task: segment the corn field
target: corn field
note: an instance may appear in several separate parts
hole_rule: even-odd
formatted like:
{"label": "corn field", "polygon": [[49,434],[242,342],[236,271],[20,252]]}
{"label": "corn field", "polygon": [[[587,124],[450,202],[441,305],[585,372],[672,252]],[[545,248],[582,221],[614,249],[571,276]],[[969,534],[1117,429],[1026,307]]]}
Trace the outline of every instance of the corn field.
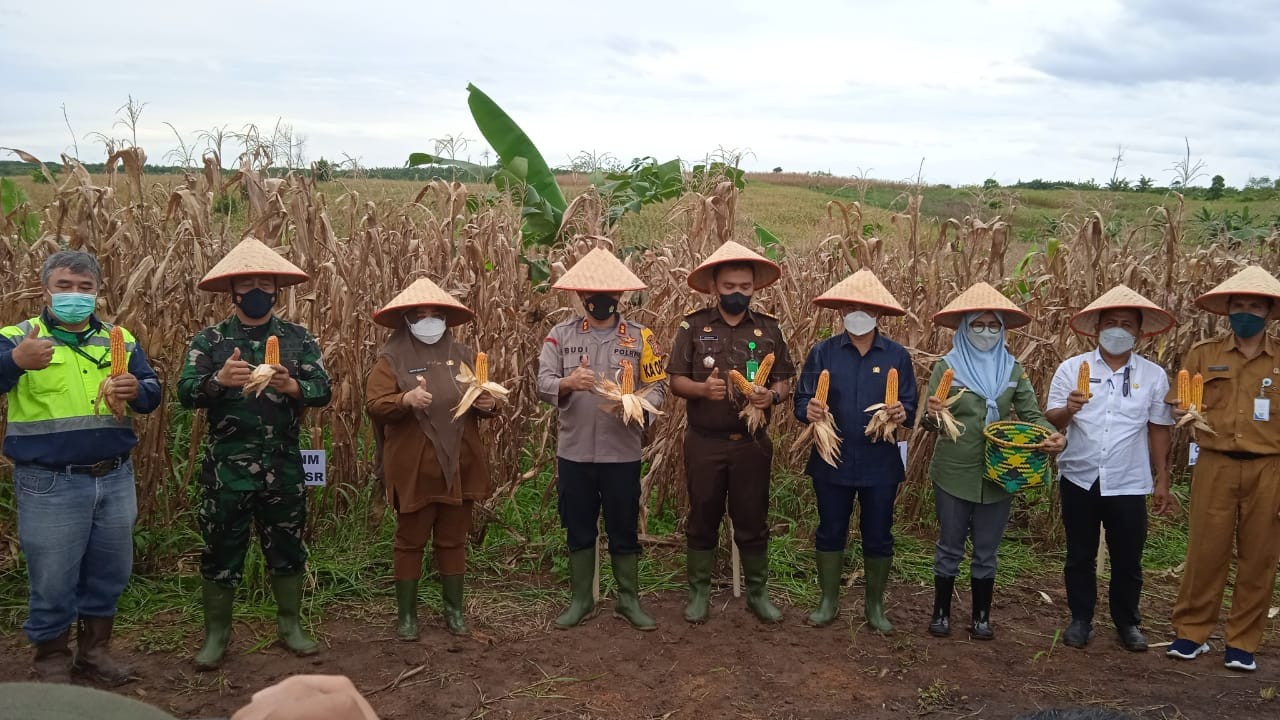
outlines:
{"label": "corn field", "polygon": [[[39,210],[41,237],[32,245],[21,241],[9,218],[0,218],[0,267],[7,282],[0,300],[0,321],[14,324],[40,309],[39,267],[48,254],[65,246],[96,254],[106,274],[99,314],[134,331],[164,383],[167,401],[155,414],[135,420],[141,441],[135,453],[141,524],[160,526],[182,521],[197,471],[203,418],[178,424],[174,388],[191,334],[231,313],[229,299],[196,291],[195,284],[242,236],[214,222],[213,203],[230,192],[247,198],[248,230],[311,274],[311,282],[281,293],[281,315],[308,328],[319,338],[334,387],[332,404],[307,416],[313,447],[327,447],[329,479],[337,505],[374,480],[369,424],[363,412],[365,380],[387,331],[371,322],[370,314],[417,277],[428,276],[478,312],[475,323],[460,329],[464,340],[489,353],[492,377],[513,391],[501,419],[485,425],[496,487],[487,509],[501,503],[555,459],[554,410],[535,399],[537,356],[546,330],[575,311],[574,297],[532,287],[523,261],[518,206],[480,202],[464,184],[435,181],[422,187],[412,202],[398,207],[348,191],[332,200],[300,173],[269,179],[247,165],[226,178],[215,155],[177,185],[147,182],[141,149],[129,148],[111,155],[107,179],[100,185],[76,162],[67,160],[54,200]],[[1032,248],[1014,247],[1012,228],[998,217],[923,218],[919,193],[904,191],[885,237],[864,237],[863,207],[832,200],[819,224],[827,238],[807,248],[796,242],[781,249],[782,281],[760,293],[754,304],[780,318],[797,366],[813,344],[840,327],[834,311],[816,311],[810,300],[859,267],[870,267],[910,312],[905,318],[884,320],[882,330],[912,350],[920,380],[950,344],[950,331],[935,328],[928,319],[957,293],[980,279],[995,284],[1032,314],[1036,322],[1011,336],[1012,348],[1043,397],[1056,364],[1087,345],[1066,326],[1069,315],[1121,281],[1175,313],[1179,326],[1140,350],[1174,372],[1189,345],[1220,330],[1216,318],[1194,309],[1193,298],[1250,262],[1280,268],[1280,234],[1247,248],[1182,243],[1182,200],[1175,193],[1148,211],[1146,221],[1110,236],[1099,212],[1062,218],[1058,233]],[[625,314],[651,327],[667,348],[683,315],[710,302],[687,287],[686,275],[724,239],[752,245],[737,214],[738,192],[731,182],[709,183],[667,207],[666,238],[645,247],[612,248],[650,288],[630,296]],[[684,504],[682,438],[686,423],[681,401],[673,399],[646,449],[645,511]],[[554,278],[600,241],[609,205],[590,189],[572,201],[565,217],[563,241],[548,252]],[[919,431],[903,435],[912,445],[900,516],[909,523],[929,517],[927,471],[932,439]],[[784,404],[775,415],[777,482],[802,482],[803,455],[788,449],[799,428]],[[13,538],[14,517],[0,516],[0,535]]]}

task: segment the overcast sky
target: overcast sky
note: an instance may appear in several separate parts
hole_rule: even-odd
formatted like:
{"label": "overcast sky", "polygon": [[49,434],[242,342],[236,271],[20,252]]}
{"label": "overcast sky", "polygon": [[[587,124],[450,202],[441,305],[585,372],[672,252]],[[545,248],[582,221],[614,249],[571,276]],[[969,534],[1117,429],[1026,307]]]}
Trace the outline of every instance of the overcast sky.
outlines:
{"label": "overcast sky", "polygon": [[435,2],[224,0],[211,5],[164,1],[6,0],[0,18],[0,66],[6,81],[0,112],[0,146],[19,147],[50,161],[73,146],[59,107],[65,104],[83,158],[98,161],[102,150],[84,137],[92,131],[111,132],[116,110],[130,94],[146,103],[138,140],[155,163],[176,144],[166,121],[188,136],[216,126],[273,125],[279,116],[307,139],[307,159],[349,154],[368,166],[402,165],[410,151],[431,151],[430,139],[457,133],[474,140],[467,152],[477,161],[484,146],[467,110],[465,86],[472,81],[510,112],[555,166],[586,149],[625,159],[641,155],[698,159],[719,147],[750,150],[748,169],[819,170],[897,180],[913,176],[923,158],[925,180],[957,184],[996,179],[1109,179],[1117,144],[1125,147],[1121,176],[1169,182],[1187,135],[1194,156],[1238,187],[1251,176],[1280,176],[1280,12],[1274,0],[1027,0],[675,2]]}

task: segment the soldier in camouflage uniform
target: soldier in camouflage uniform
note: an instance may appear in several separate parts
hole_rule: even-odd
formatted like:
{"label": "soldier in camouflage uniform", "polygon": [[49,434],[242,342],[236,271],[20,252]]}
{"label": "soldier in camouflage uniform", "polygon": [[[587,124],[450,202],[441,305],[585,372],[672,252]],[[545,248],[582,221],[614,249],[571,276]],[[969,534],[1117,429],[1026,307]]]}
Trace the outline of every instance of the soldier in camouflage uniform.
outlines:
{"label": "soldier in camouflage uniform", "polygon": [[[207,409],[208,424],[201,478],[204,497],[198,514],[204,545],[201,561],[206,641],[194,661],[198,669],[218,668],[229,639],[235,588],[241,578],[252,524],[256,526],[277,606],[279,639],[296,655],[315,654],[318,644],[302,628],[299,615],[305,568],[306,495],[298,432],[305,408],[326,406],[332,393],[317,341],[306,329],[272,315],[278,288],[306,281],[309,276],[258,241],[247,237],[198,284],[202,290],[231,292],[234,314],[223,322],[199,331],[193,338],[177,387],[182,406]],[[267,387],[259,394],[242,391],[254,368],[264,361],[266,340],[273,335],[279,340],[280,359]]]}

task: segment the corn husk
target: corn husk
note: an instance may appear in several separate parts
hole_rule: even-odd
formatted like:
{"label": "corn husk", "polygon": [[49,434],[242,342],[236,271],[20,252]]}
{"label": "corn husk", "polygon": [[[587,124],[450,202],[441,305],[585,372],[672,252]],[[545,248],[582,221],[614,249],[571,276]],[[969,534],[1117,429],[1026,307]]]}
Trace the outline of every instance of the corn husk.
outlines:
{"label": "corn husk", "polygon": [[471,367],[464,363],[460,363],[460,369],[456,379],[459,383],[463,384],[466,388],[460,401],[454,409],[453,420],[461,418],[484,392],[488,392],[498,404],[505,402],[510,392],[503,386],[490,380],[487,376],[487,357],[482,353],[477,353],[477,368],[483,362],[486,367],[485,377],[478,377],[475,370]]}
{"label": "corn husk", "polygon": [[263,391],[267,388],[275,374],[275,366],[265,363],[256,366],[251,372],[250,378],[245,384],[242,391],[246,395],[251,393],[256,397],[261,395]]}
{"label": "corn husk", "polygon": [[887,409],[898,402],[898,375],[896,367],[889,369],[886,385],[886,401],[868,407],[865,411],[875,413],[867,425],[864,432],[866,436],[882,442],[892,442],[896,440],[896,434],[899,424],[891,420]]}
{"label": "corn husk", "polygon": [[[833,417],[828,411],[821,420],[810,422],[805,428],[792,446],[793,451],[815,445],[820,458],[830,466],[838,467],[841,460],[841,440],[838,428]],[[823,370],[818,383],[819,391],[815,396],[827,410],[825,389],[829,383],[829,370]]]}
{"label": "corn husk", "polygon": [[607,401],[601,406],[608,413],[620,412],[624,425],[635,424],[644,428],[646,412],[657,417],[664,414],[648,399],[658,383],[649,384],[633,392],[624,392],[624,386],[630,386],[634,381],[634,369],[630,362],[623,360],[614,380],[598,378],[594,387],[595,392]]}

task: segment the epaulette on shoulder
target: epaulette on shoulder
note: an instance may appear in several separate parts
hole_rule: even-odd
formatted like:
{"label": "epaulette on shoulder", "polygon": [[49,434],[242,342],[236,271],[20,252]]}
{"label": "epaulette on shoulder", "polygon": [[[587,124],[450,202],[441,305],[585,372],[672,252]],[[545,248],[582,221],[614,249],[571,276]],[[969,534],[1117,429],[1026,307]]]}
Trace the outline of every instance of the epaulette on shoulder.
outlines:
{"label": "epaulette on shoulder", "polygon": [[1191,349],[1194,349],[1203,346],[1220,342],[1225,338],[1221,336],[1204,339],[1192,344]]}
{"label": "epaulette on shoulder", "polygon": [[683,317],[687,318],[691,318],[696,315],[702,313],[706,311],[711,308],[705,307],[701,307],[703,308],[698,308],[687,311],[684,313]]}
{"label": "epaulette on shoulder", "polygon": [[777,316],[762,310],[754,310],[753,312],[758,315],[775,321],[779,321],[778,320]]}

